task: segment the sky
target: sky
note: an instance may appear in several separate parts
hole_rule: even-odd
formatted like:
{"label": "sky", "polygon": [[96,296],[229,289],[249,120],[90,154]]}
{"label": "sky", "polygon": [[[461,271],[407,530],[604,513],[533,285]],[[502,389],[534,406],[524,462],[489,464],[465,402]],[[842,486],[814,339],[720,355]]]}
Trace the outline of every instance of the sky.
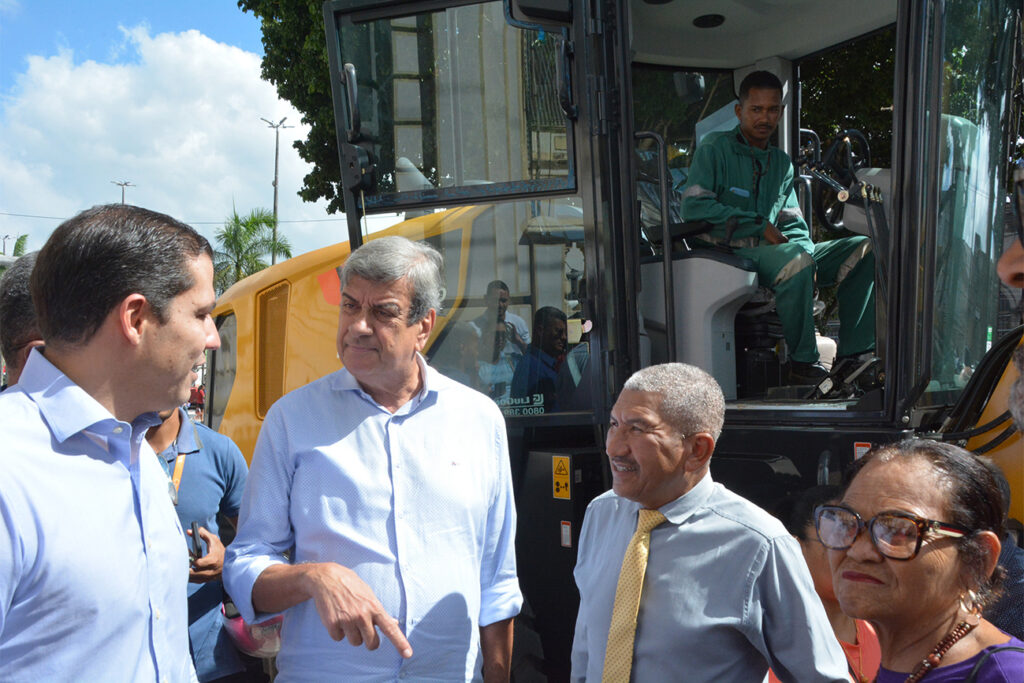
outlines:
{"label": "sky", "polygon": [[259,19],[238,9],[235,0],[88,0],[0,0],[0,237],[7,236],[5,251],[10,254],[15,236],[28,234],[28,251],[39,249],[59,222],[94,205],[121,201],[122,188],[114,182],[131,182],[125,189],[126,202],[162,212],[189,223],[211,240],[234,208],[243,215],[256,208],[272,209],[275,134],[261,118],[294,126],[280,129],[279,230],[291,243],[293,255],[348,239],[343,214],[327,214],[326,202],[304,203],[296,194],[309,167],[291,145],[309,132],[297,110],[277,96],[274,86],[260,78],[260,61],[263,53]]}

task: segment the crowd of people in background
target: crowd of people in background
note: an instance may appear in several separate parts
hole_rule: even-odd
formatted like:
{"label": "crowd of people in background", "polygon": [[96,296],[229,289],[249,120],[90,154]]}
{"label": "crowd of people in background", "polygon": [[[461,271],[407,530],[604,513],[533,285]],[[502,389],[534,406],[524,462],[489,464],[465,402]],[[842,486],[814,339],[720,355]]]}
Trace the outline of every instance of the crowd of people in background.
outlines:
{"label": "crowd of people in background", "polygon": [[565,364],[568,349],[568,319],[564,311],[552,306],[542,306],[536,310],[530,327],[522,317],[508,310],[511,300],[509,285],[501,280],[493,280],[487,286],[484,299],[485,311],[468,323],[456,323],[441,352],[434,356],[433,365],[454,379],[488,395],[500,406],[534,406],[547,413],[565,409],[558,402],[571,396],[576,383],[568,384],[568,368]]}
{"label": "crowd of people in background", "polygon": [[[202,409],[206,396],[193,390],[207,351],[218,348],[210,244],[192,228],[166,215],[122,204],[87,210],[58,227],[41,251],[17,262],[0,280],[0,343],[11,382],[0,400],[0,680],[248,681],[265,679],[261,664],[243,656],[226,625],[236,610],[246,624],[283,623],[276,663],[280,680],[508,681],[511,673],[513,622],[522,605],[515,560],[516,515],[502,411],[464,381],[487,366],[509,397],[528,390],[547,397],[558,376],[550,361],[566,351],[566,314],[540,307],[532,329],[508,311],[508,286],[497,281],[487,288],[487,313],[451,334],[463,352],[485,361],[452,368],[454,380],[428,365],[422,355],[443,297],[443,261],[435,248],[399,237],[376,238],[353,252],[342,268],[337,344],[344,368],[284,396],[267,413],[250,467],[232,441],[191,419],[187,406]],[[917,439],[877,447],[857,461],[842,486],[814,489],[782,503],[775,517],[712,480],[709,467],[725,418],[725,400],[714,378],[694,366],[672,363],[645,367],[627,380],[612,409],[605,444],[613,486],[587,507],[574,574],[581,598],[572,651],[573,681],[799,681],[1024,681],[1024,561],[1005,531],[1010,491],[997,466],[956,446]],[[1024,245],[1015,245],[1000,265],[1004,280],[1024,282]]]}

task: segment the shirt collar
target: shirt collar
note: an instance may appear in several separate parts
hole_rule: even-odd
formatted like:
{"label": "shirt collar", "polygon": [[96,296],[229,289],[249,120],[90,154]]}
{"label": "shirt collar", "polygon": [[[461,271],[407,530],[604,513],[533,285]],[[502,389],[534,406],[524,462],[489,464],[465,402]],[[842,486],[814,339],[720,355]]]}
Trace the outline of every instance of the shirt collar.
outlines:
{"label": "shirt collar", "polygon": [[670,523],[677,525],[681,524],[705,504],[712,494],[714,486],[709,470],[696,485],[683,495],[658,509]]}
{"label": "shirt collar", "polygon": [[752,157],[756,157],[768,155],[773,148],[770,144],[764,149],[756,147],[750,144],[743,134],[739,125],[734,128],[734,139],[736,146],[741,152]]}
{"label": "shirt collar", "polygon": [[[33,348],[16,386],[26,393],[36,404],[57,440],[63,442],[72,436],[101,423],[107,422],[106,429],[92,430],[103,432],[112,430],[120,421],[83,389],[76,384],[48,360],[37,348]],[[142,413],[132,423],[133,431],[160,423],[155,413]]]}
{"label": "shirt collar", "polygon": [[194,423],[192,422],[184,408],[180,407],[178,409],[180,421],[179,431],[177,437],[177,453],[191,453],[198,452],[202,446],[201,441]]}
{"label": "shirt collar", "polygon": [[[444,384],[445,378],[441,374],[427,364],[423,356],[417,352],[415,358],[422,380],[421,390],[405,405],[395,414],[402,414],[416,409],[431,394],[436,394],[440,386]],[[348,371],[343,368],[342,372],[335,373],[332,382],[332,388],[339,391],[352,391],[356,392],[374,405],[380,406],[359,384],[355,377]]]}

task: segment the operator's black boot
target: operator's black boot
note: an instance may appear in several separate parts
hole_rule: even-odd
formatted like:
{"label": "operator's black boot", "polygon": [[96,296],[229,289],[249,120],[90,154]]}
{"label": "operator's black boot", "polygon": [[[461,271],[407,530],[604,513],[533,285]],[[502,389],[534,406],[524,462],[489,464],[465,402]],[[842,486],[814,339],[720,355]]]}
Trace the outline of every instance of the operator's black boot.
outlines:
{"label": "operator's black boot", "polygon": [[790,380],[792,384],[807,385],[815,385],[828,376],[830,372],[819,362],[800,362],[794,360],[790,362]]}

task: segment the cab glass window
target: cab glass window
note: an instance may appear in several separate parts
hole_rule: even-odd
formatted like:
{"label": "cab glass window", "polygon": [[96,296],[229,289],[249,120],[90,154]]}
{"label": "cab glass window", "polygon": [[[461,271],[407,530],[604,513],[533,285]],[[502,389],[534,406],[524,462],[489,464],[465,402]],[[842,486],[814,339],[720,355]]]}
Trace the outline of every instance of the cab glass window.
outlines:
{"label": "cab glass window", "polygon": [[1002,248],[1005,216],[1005,161],[1008,157],[1006,129],[1010,98],[1018,3],[995,0],[946,3],[941,70],[928,76],[940,87],[937,227],[933,269],[934,285],[930,379],[927,389],[934,401],[948,400],[960,392],[986,352],[1010,324],[1005,315],[1000,326],[998,283],[995,267]]}
{"label": "cab glass window", "polygon": [[431,224],[429,241],[444,252],[449,291],[426,354],[431,365],[447,376],[480,391],[495,401],[507,417],[522,418],[592,410],[591,316],[584,303],[588,270],[584,255],[583,215],[578,200],[570,199],[471,206],[438,212],[417,220]]}
{"label": "cab glass window", "polygon": [[480,197],[572,190],[574,183],[568,121],[560,103],[562,38],[556,33],[518,28],[507,23],[502,2],[488,2],[409,16],[362,21],[355,15],[338,15],[335,24],[339,62],[355,66],[361,135],[371,142],[377,189],[360,197],[366,211],[412,204],[438,205]]}
{"label": "cab glass window", "polygon": [[[734,127],[736,123],[732,105],[736,102],[731,71],[677,69],[645,64],[634,64],[632,69],[634,102],[633,114],[635,131],[650,131],[661,135],[665,142],[670,178],[669,223],[681,223],[679,197],[687,181],[689,165],[698,144],[707,133]],[[647,241],[644,250],[653,253],[660,238],[661,218],[657,145],[649,138],[637,141],[637,192],[640,209],[641,228]]]}

